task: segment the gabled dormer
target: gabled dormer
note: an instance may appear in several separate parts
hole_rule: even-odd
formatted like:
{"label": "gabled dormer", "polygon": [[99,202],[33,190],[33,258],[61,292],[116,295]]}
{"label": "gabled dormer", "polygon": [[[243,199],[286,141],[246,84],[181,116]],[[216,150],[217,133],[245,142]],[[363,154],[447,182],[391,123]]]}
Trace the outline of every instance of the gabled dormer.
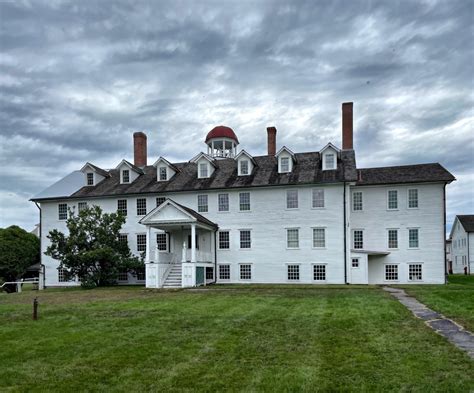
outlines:
{"label": "gabled dormer", "polygon": [[275,155],[277,159],[278,165],[278,173],[288,173],[292,172],[294,164],[296,163],[296,158],[294,153],[289,149],[285,146],[283,146]]}
{"label": "gabled dormer", "polygon": [[81,172],[84,173],[85,183],[86,186],[94,186],[99,183],[105,178],[110,176],[109,172],[106,171],[88,162],[82,167]]}
{"label": "gabled dormer", "polygon": [[140,168],[132,164],[126,160],[122,160],[120,164],[116,167],[116,169],[119,173],[120,179],[120,184],[129,184],[136,180],[140,175],[144,174],[144,171]]}
{"label": "gabled dormer", "polygon": [[164,158],[162,157],[161,157],[152,165],[156,168],[157,172],[157,181],[160,182],[167,181],[171,179],[178,171],[179,173],[179,169]]}
{"label": "gabled dormer", "polygon": [[197,167],[197,177],[200,178],[209,178],[215,170],[216,166],[214,162],[213,158],[206,154],[201,152],[189,162],[196,163]]}
{"label": "gabled dormer", "polygon": [[247,176],[251,174],[253,170],[253,169],[256,165],[254,160],[252,156],[244,150],[242,150],[235,158],[235,159],[237,163],[238,172],[238,176]]}
{"label": "gabled dormer", "polygon": [[336,170],[337,168],[338,162],[338,158],[340,155],[340,150],[331,143],[328,143],[320,152],[321,159],[322,163],[322,170]]}

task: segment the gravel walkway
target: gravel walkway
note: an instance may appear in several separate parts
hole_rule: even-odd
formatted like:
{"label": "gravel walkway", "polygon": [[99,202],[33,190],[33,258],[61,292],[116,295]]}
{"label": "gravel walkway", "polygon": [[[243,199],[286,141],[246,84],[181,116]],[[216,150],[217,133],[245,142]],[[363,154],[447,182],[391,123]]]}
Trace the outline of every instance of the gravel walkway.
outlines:
{"label": "gravel walkway", "polygon": [[448,339],[451,343],[460,349],[466,352],[474,360],[474,335],[453,321],[430,309],[422,303],[407,294],[404,290],[391,287],[384,287],[382,288],[396,298],[414,314],[418,318],[424,320],[427,325],[437,333]]}

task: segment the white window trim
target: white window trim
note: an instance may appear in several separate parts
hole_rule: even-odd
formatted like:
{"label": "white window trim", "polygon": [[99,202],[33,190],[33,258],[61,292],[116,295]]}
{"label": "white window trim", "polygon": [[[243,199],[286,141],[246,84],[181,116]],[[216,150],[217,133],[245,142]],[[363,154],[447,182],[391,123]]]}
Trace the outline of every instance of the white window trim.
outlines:
{"label": "white window trim", "polygon": [[[299,210],[300,206],[300,194],[299,189],[287,189],[285,193],[285,210],[293,211],[295,210]],[[296,191],[297,199],[296,199],[298,207],[289,208],[288,205],[288,192],[290,191]]]}
{"label": "white window trim", "polygon": [[[315,250],[323,250],[327,249],[327,227],[325,226],[314,226],[312,227],[311,228],[311,241],[312,249]],[[324,229],[324,240],[325,246],[323,247],[314,247],[314,229]]]}
{"label": "white window trim", "polygon": [[[387,228],[386,230],[387,248],[389,250],[398,250],[400,247],[400,236],[399,232],[400,232],[399,228]],[[392,231],[396,231],[397,233],[397,247],[393,248],[390,247],[389,232]]]}
{"label": "white window trim", "polygon": [[[301,282],[302,270],[301,268],[302,264],[298,262],[299,263],[295,263],[287,262],[286,264],[285,262],[286,268],[286,282],[290,283],[297,282]],[[299,266],[299,272],[298,270],[299,278],[297,279],[289,279],[288,276],[288,266]]]}
{"label": "white window trim", "polygon": [[[220,251],[230,251],[231,249],[231,231],[230,229],[220,228],[219,229],[217,233],[217,242],[216,240],[217,246],[217,250]],[[229,234],[229,248],[220,248],[219,232],[228,232]],[[239,244],[240,242],[240,231],[239,233]]]}
{"label": "white window trim", "polygon": [[[221,262],[223,263],[218,263],[217,267],[218,266],[216,274],[216,278],[220,281],[226,282],[231,281],[232,273],[232,268],[231,270],[232,264],[230,263],[225,263]],[[227,279],[220,278],[220,266],[229,266],[229,278]],[[239,269],[239,277],[240,275],[240,267]]]}
{"label": "white window trim", "polygon": [[[120,176],[121,184],[130,184],[131,182],[131,178],[130,169],[128,168],[124,169],[120,169]],[[128,171],[128,180],[126,183],[123,178],[123,174],[124,170],[127,171]]]}
{"label": "white window trim", "polygon": [[[198,165],[198,178],[202,179],[205,178],[209,178],[210,176],[209,163],[205,162],[199,162]],[[201,176],[201,165],[206,165],[207,169],[207,176]]]}
{"label": "white window trim", "polygon": [[[86,186],[89,186],[90,187],[95,185],[96,183],[96,177],[94,173],[95,172],[86,172]],[[92,184],[88,184],[88,180],[89,174],[92,174]]]}
{"label": "white window trim", "polygon": [[[287,227],[286,229],[285,227],[286,243],[286,249],[289,250],[298,250],[301,248],[301,244],[300,227]],[[298,247],[288,247],[288,230],[298,230]]]}
{"label": "white window trim", "polygon": [[[425,274],[424,273],[424,262],[413,261],[411,262],[407,262],[407,281],[410,282],[422,282],[426,281],[424,279]],[[410,265],[421,265],[421,269],[422,279],[420,280],[410,280],[410,271],[409,269]]]}
{"label": "white window trim", "polygon": [[[67,203],[59,202],[57,206],[57,221],[63,222],[67,220],[69,212],[69,205]],[[66,218],[59,218],[59,205],[66,205]]]}
{"label": "white window trim", "polygon": [[[314,262],[312,263],[311,264],[311,281],[314,283],[326,283],[328,280],[328,263],[326,262],[322,263]],[[325,280],[315,280],[314,277],[314,266],[317,265],[324,265],[325,267]]]}
{"label": "white window trim", "polygon": [[[158,167],[158,179],[156,179],[160,182],[168,181],[169,178],[168,173],[168,167],[163,165]],[[165,169],[166,177],[166,179],[161,179],[161,170],[164,169]]]}
{"label": "white window trim", "polygon": [[[166,232],[156,232],[155,235],[155,246],[159,253],[169,253],[170,247],[170,234]],[[157,235],[160,234],[164,234],[166,237],[166,250],[159,250],[158,248]]]}
{"label": "white window trim", "polygon": [[[420,205],[420,201],[419,194],[420,196],[419,188],[408,188],[407,191],[407,196],[406,194],[407,200],[406,205],[407,203],[407,209],[412,210],[418,210]],[[409,194],[410,190],[417,190],[417,202],[418,206],[416,207],[409,207]]]}
{"label": "white window trim", "polygon": [[[396,262],[394,263],[388,263],[388,262],[383,264],[383,281],[386,282],[400,282],[400,263]],[[389,265],[394,265],[398,266],[397,269],[397,273],[398,279],[396,280],[386,280],[386,266]]]}
{"label": "white window trim", "polygon": [[[279,157],[278,163],[279,165],[279,173],[291,173],[292,169],[291,161],[292,159],[293,158],[286,156],[282,157]],[[283,171],[282,166],[282,160],[284,159],[288,159],[288,169],[287,171]]]}
{"label": "white window trim", "polygon": [[[364,211],[364,200],[365,200],[364,196],[364,192],[360,190],[353,190],[351,194],[351,198],[350,202],[351,206],[351,212],[355,213],[359,213]],[[354,210],[354,193],[360,193],[362,197],[362,209],[360,210]]]}
{"label": "white window trim", "polygon": [[[252,206],[251,199],[252,201],[251,192],[249,191],[240,191],[238,194],[238,203],[239,207],[238,212],[244,213],[248,213],[252,212]],[[240,198],[240,194],[242,194],[243,193],[248,193],[249,195],[249,210],[241,210]]]}
{"label": "white window trim", "polygon": [[[238,229],[239,235],[238,239],[239,249],[241,251],[248,251],[252,250],[254,245],[252,233],[252,229],[244,228],[240,228],[242,229]],[[250,248],[241,248],[241,231],[249,231],[250,233]],[[239,275],[240,277],[240,272]],[[243,264],[245,264],[244,262]]]}
{"label": "white window trim", "polygon": [[[328,170],[336,170],[337,168],[337,152],[331,151],[333,152],[323,153],[323,171]],[[333,164],[332,166],[328,166],[327,164],[327,160],[328,156],[333,156]]]}
{"label": "white window trim", "polygon": [[[386,193],[386,210],[389,211],[398,211],[400,206],[400,202],[399,193],[398,189],[388,189]],[[397,194],[397,208],[390,208],[389,205],[389,194],[391,191],[395,191]]]}
{"label": "white window trim", "polygon": [[[407,230],[408,241],[408,245],[407,249],[410,250],[419,250],[420,248],[420,227],[408,227]],[[418,230],[418,247],[410,247],[410,230],[414,230],[414,229]]]}
{"label": "white window trim", "polygon": [[[311,209],[316,210],[322,210],[326,209],[326,193],[324,188],[312,188],[311,191]],[[322,190],[323,192],[323,198],[324,206],[322,207],[314,207],[313,204],[313,192],[317,190]]]}
{"label": "white window trim", "polygon": [[[218,193],[217,196],[217,213],[220,214],[226,214],[230,213],[231,198],[229,193]],[[228,209],[229,210],[219,210],[219,195],[227,195]],[[209,198],[208,200],[208,207],[209,205]]]}
{"label": "white window trim", "polygon": [[[147,241],[146,236],[147,238],[147,233],[145,232],[140,232],[135,234],[135,239],[134,239],[136,243],[135,245],[135,249],[137,253],[142,254],[140,253],[146,252],[146,247]],[[145,236],[145,250],[142,251],[138,250],[138,236],[141,235]]]}
{"label": "white window trim", "polygon": [[[243,262],[242,263],[238,263],[238,281],[249,282],[250,282],[253,280],[254,276],[254,272],[253,263],[249,263]],[[241,265],[250,265],[250,270],[251,278],[249,279],[242,279],[241,276]]]}
{"label": "white window trim", "polygon": [[[365,229],[361,228],[353,228],[351,234],[351,248],[355,250],[364,250],[365,248]],[[354,233],[356,231],[362,231],[362,248],[355,248],[355,244]]]}
{"label": "white window trim", "polygon": [[[248,158],[238,159],[238,176],[249,176],[251,171],[250,165],[250,161]],[[247,173],[243,173],[242,170],[242,164],[245,160],[247,163]]]}
{"label": "white window trim", "polygon": [[[361,263],[361,258],[359,257],[351,257],[351,268],[354,269],[360,269]],[[358,265],[357,267],[353,266],[353,260],[356,259],[358,260]]]}

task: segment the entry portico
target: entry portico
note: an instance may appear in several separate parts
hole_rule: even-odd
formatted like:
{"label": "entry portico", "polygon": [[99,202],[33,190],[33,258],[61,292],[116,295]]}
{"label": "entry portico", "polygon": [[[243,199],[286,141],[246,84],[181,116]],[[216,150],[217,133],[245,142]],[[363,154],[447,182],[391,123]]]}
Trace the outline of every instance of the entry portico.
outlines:
{"label": "entry portico", "polygon": [[[150,288],[175,287],[189,287],[201,285],[215,281],[215,236],[218,226],[195,211],[170,199],[166,199],[165,201],[147,214],[140,222],[147,229],[145,262],[146,268],[146,287]],[[152,236],[157,236],[157,245],[152,251],[151,242]]]}

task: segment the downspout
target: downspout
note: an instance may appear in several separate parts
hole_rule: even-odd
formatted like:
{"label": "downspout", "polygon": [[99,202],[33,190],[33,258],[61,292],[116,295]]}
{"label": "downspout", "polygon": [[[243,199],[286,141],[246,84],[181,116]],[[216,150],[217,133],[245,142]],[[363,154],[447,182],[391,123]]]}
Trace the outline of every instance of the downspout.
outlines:
{"label": "downspout", "polygon": [[46,284],[45,269],[45,265],[41,263],[42,261],[42,210],[40,206],[39,206],[37,202],[34,202],[37,207],[39,210],[39,219],[40,217],[39,224],[39,230],[40,250],[40,265],[41,269],[39,274],[43,274],[43,288],[45,288],[46,287],[45,282]]}
{"label": "downspout", "polygon": [[344,182],[343,185],[344,189],[343,198],[343,219],[344,249],[344,280],[345,284],[348,284],[347,279],[347,241],[346,237],[347,232],[346,225],[346,182]]}
{"label": "downspout", "polygon": [[469,237],[470,232],[466,232],[467,242],[467,272],[469,276],[471,274],[470,269],[470,262],[469,245]]}
{"label": "downspout", "polygon": [[217,273],[218,275],[217,268],[217,228],[214,232],[214,261],[215,265],[214,270],[214,283],[217,283]]}
{"label": "downspout", "polygon": [[444,273],[445,278],[445,282],[443,283],[447,284],[448,282],[447,257],[446,259],[446,184],[448,183],[444,183],[443,192],[443,206],[444,210],[443,219],[443,234],[444,254],[444,269],[445,275]]}

